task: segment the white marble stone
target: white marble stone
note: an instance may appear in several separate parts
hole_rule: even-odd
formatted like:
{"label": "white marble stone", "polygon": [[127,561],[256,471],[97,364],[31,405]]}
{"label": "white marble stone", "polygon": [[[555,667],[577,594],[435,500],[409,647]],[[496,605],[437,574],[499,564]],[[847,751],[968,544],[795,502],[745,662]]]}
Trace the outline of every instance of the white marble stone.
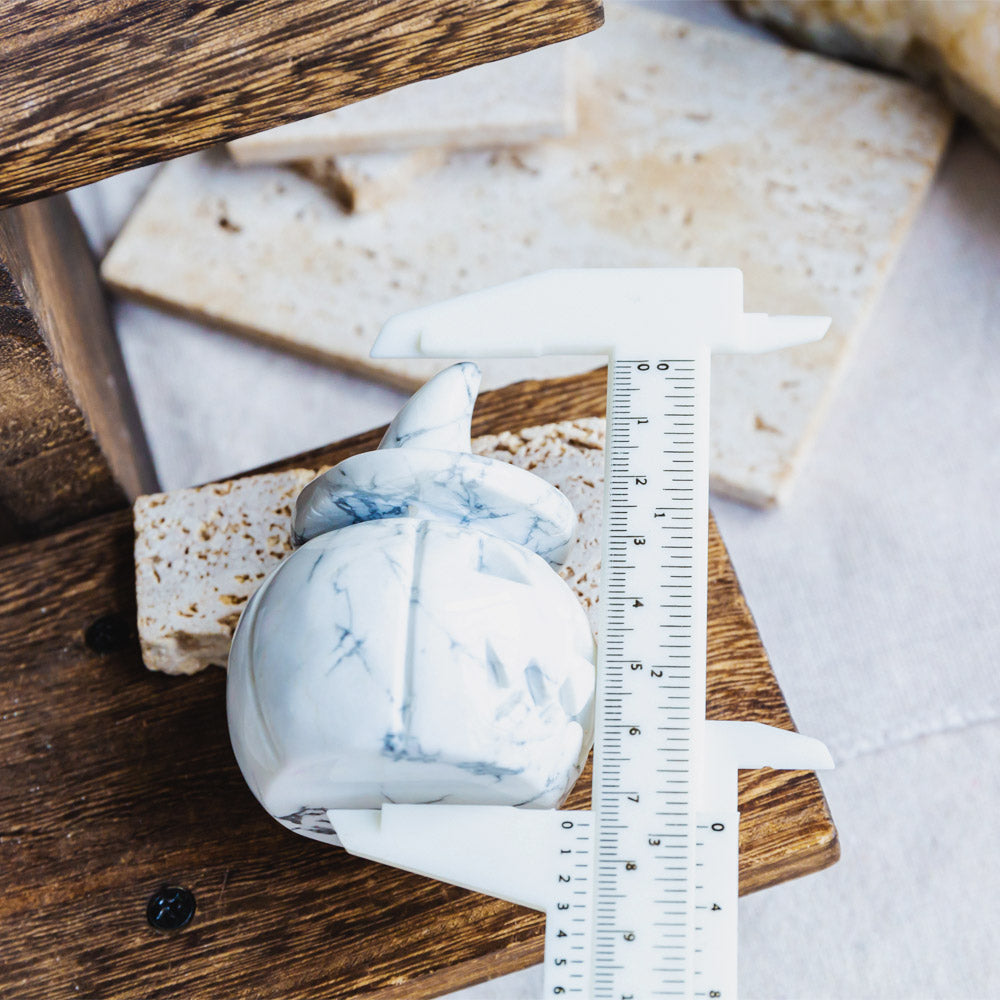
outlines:
{"label": "white marble stone", "polygon": [[[556,489],[530,473],[495,460],[423,444],[469,448],[469,418],[479,378],[475,365],[457,365],[443,373],[410,401],[391,426],[379,450],[343,463],[308,486],[300,499],[296,531],[310,538],[275,569],[250,601],[236,629],[229,660],[228,705],[230,732],[237,760],[253,792],[272,816],[303,835],[337,842],[324,810],[336,808],[375,808],[384,802],[441,802],[555,807],[564,799],[579,775],[593,740],[594,644],[588,620],[574,593],[542,557],[569,542],[576,524],[571,505]],[[568,538],[546,512],[546,502],[555,512],[569,511]]]}

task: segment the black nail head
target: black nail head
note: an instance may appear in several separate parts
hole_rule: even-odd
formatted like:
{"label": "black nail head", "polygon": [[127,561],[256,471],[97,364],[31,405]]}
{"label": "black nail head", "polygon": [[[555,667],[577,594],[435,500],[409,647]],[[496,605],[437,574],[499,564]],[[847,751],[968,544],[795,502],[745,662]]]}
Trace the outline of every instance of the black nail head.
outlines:
{"label": "black nail head", "polygon": [[131,630],[123,616],[117,613],[109,613],[98,618],[87,628],[84,636],[86,645],[95,652],[102,654],[111,653],[123,647],[130,638]]}
{"label": "black nail head", "polygon": [[166,931],[177,930],[185,926],[191,921],[196,909],[195,896],[186,888],[174,886],[162,886],[149,900],[146,913],[149,924],[156,929]]}

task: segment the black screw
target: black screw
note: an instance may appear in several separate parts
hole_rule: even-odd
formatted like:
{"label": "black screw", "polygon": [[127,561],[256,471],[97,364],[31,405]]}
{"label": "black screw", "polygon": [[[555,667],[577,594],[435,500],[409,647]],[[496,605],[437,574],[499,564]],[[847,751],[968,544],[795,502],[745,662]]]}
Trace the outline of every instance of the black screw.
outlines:
{"label": "black screw", "polygon": [[131,637],[132,631],[130,626],[122,615],[118,613],[108,613],[94,620],[86,630],[84,638],[87,646],[95,652],[102,654],[111,653],[123,647]]}
{"label": "black screw", "polygon": [[163,886],[150,897],[146,912],[148,923],[156,929],[166,931],[177,930],[185,926],[191,921],[196,909],[195,897],[188,889],[176,886]]}

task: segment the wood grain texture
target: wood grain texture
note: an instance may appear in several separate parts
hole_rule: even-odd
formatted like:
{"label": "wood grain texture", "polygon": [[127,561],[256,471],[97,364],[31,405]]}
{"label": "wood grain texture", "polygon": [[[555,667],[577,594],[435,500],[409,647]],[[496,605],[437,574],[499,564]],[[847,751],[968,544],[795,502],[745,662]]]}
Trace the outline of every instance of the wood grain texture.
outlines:
{"label": "wood grain texture", "polygon": [[0,71],[0,207],[83,184],[131,167],[169,158],[335,108],[423,78],[437,77],[574,36],[600,26],[603,14],[598,0],[293,0],[24,0],[5,6]]}
{"label": "wood grain texture", "polygon": [[60,196],[0,212],[0,542],[28,538],[117,507],[138,494],[155,488],[156,479],[123,363],[88,246],[66,197]]}
{"label": "wood grain texture", "polygon": [[[180,679],[145,672],[134,633],[131,517],[126,510],[97,518],[40,541],[4,548],[0,562],[0,863],[5,882],[4,915],[0,923],[0,995],[18,1000],[57,1000],[74,997],[157,1000],[182,996],[226,998],[366,998],[419,1000],[524,967],[542,956],[541,914],[364,861],[284,831],[269,819],[245,787],[228,746],[221,670]],[[830,865],[838,856],[836,833],[814,774],[755,771],[741,774],[741,891],[750,891]],[[791,721],[714,523],[711,527],[708,702],[712,718],[751,718],[791,728]],[[604,382],[600,375],[566,379],[549,386],[526,383],[485,394],[477,411],[476,434],[603,413]],[[198,912],[188,929],[170,935],[153,931],[144,920],[145,901],[163,883],[187,885],[198,899]],[[279,464],[288,467],[339,460],[377,442],[380,430]],[[110,614],[124,625],[118,647],[99,655],[83,637],[94,620]],[[589,770],[570,798],[572,808],[589,803]]]}

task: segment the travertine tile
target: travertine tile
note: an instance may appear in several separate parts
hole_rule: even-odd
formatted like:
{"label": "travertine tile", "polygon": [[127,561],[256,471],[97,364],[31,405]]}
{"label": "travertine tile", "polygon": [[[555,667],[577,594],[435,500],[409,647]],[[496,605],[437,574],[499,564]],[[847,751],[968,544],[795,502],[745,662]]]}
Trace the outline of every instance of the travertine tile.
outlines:
{"label": "travertine tile", "polygon": [[[748,310],[831,315],[834,327],[822,343],[762,356],[719,357],[714,365],[712,487],[758,505],[773,503],[783,494],[908,230],[946,141],[951,116],[936,99],[911,84],[762,42],[692,25],[651,11],[611,6],[607,27],[580,40],[580,127],[574,136],[512,151],[455,153],[379,212],[347,216],[319,188],[281,167],[238,168],[219,154],[199,154],[166,165],[104,262],[104,274],[114,287],[305,354],[411,388],[444,365],[417,361],[372,362],[366,354],[382,322],[396,312],[555,266],[737,266],[744,269]],[[585,370],[594,359],[485,362],[485,385]],[[475,330],[470,330],[468,355],[475,357]]]}

